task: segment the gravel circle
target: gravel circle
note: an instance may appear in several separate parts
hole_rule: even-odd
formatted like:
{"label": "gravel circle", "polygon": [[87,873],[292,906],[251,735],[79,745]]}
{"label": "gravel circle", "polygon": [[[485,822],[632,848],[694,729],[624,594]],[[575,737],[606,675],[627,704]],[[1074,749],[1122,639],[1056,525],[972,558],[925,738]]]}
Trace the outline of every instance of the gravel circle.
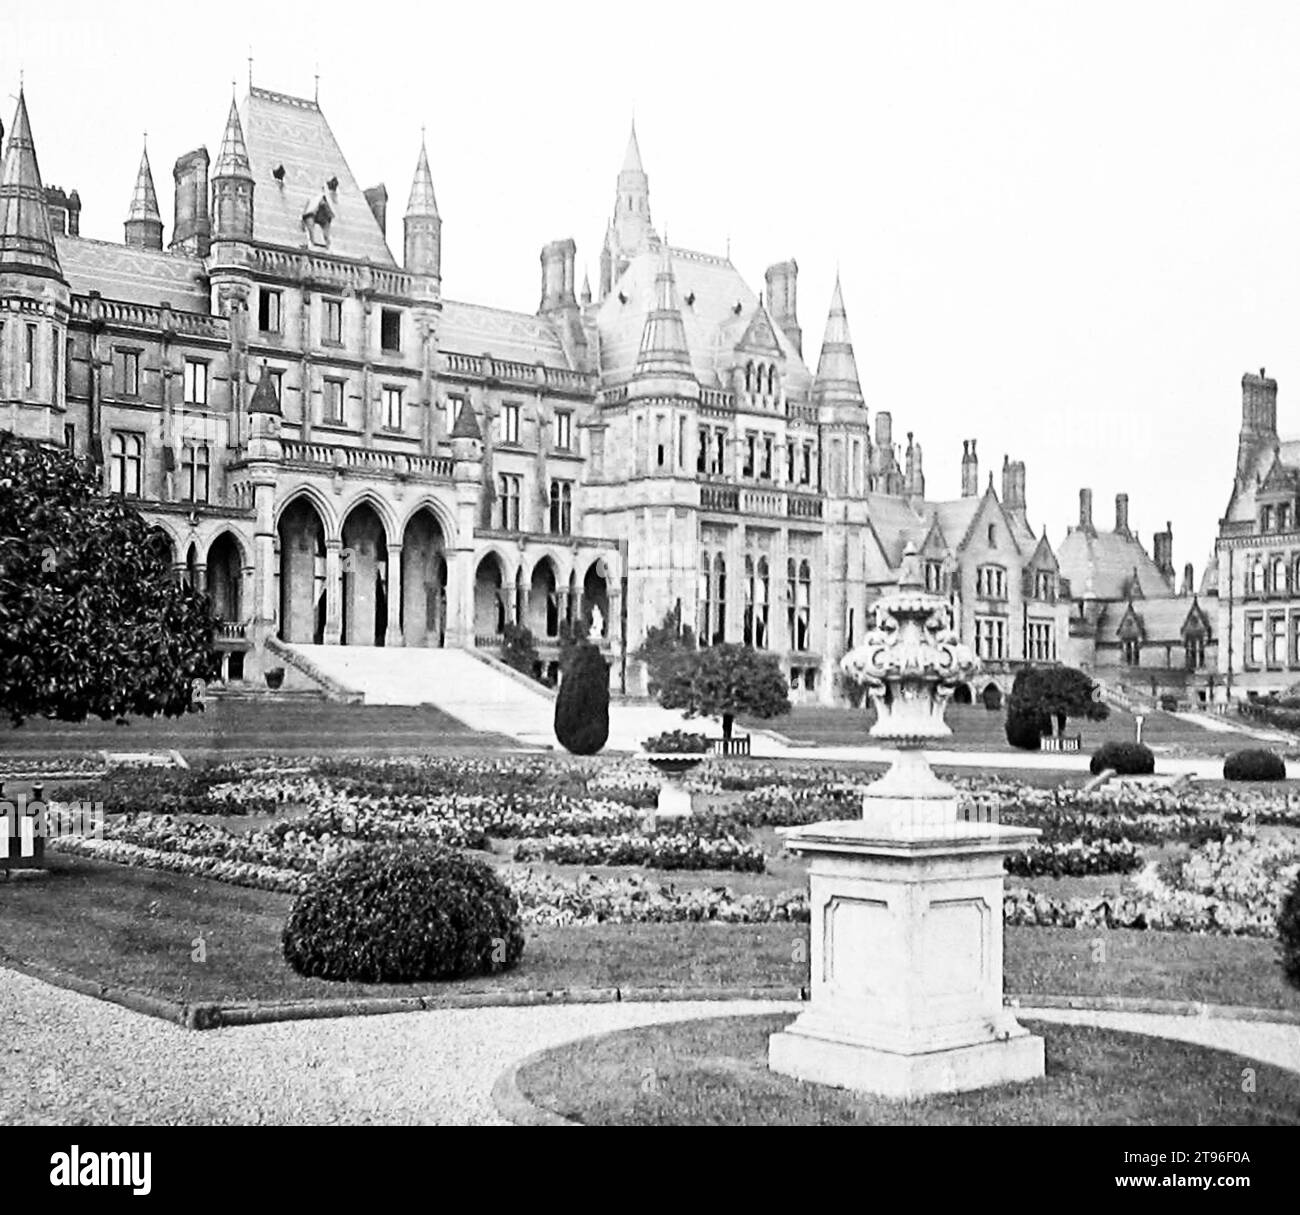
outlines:
{"label": "gravel circle", "polygon": [[[82,1125],[251,1124],[273,1125],[386,1124],[508,1125],[492,1105],[491,1088],[502,1071],[527,1054],[584,1036],[661,1021],[718,1015],[713,1002],[643,1003],[461,1009],[263,1025],[195,1032],[0,968],[0,1022],[5,1028],[0,1054],[0,1124]],[[735,1013],[797,1011],[798,1004],[767,1001],[738,1001],[727,1005]]]}

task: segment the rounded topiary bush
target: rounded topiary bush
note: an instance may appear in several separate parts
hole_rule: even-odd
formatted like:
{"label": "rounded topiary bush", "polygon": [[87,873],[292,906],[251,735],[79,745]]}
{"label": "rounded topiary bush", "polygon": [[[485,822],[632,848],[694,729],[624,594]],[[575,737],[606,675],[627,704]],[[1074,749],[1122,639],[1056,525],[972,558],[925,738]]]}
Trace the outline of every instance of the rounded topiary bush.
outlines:
{"label": "rounded topiary bush", "polygon": [[1291,890],[1284,900],[1278,919],[1278,928],[1280,959],[1286,979],[1293,987],[1300,988],[1300,873],[1298,873]]}
{"label": "rounded topiary bush", "polygon": [[397,983],[461,977],[498,972],[514,966],[523,954],[524,940],[517,899],[491,868],[484,863],[435,845],[406,842],[367,845],[320,868],[294,903],[281,940],[286,961],[300,975],[330,979]]}
{"label": "rounded topiary bush", "polygon": [[1144,744],[1113,741],[1104,744],[1091,756],[1090,771],[1094,775],[1110,769],[1121,775],[1149,775],[1154,773],[1155,761],[1153,752]]}
{"label": "rounded topiary bush", "polygon": [[1050,730],[1050,719],[1040,712],[1027,708],[1017,700],[1014,695],[1008,702],[1005,730],[1008,743],[1014,747],[1027,750],[1040,750],[1042,736]]}
{"label": "rounded topiary bush", "polygon": [[1230,754],[1224,761],[1223,774],[1224,780],[1247,781],[1276,781],[1286,779],[1285,761],[1277,754],[1264,748],[1243,750]]}
{"label": "rounded topiary bush", "polygon": [[585,642],[576,647],[566,668],[555,703],[554,728],[557,739],[569,752],[580,755],[593,755],[600,751],[609,738],[609,671],[603,656],[594,644]]}

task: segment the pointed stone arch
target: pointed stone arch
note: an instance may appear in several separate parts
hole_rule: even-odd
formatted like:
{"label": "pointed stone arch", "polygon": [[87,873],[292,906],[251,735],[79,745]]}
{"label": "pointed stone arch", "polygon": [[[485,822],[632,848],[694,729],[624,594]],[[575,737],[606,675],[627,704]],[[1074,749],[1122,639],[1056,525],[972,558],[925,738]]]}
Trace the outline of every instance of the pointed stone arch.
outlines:
{"label": "pointed stone arch", "polygon": [[364,491],[349,503],[341,521],[341,612],[342,640],[345,645],[380,646],[385,644],[389,619],[388,600],[390,585],[389,544],[393,536],[391,514],[374,494]]}
{"label": "pointed stone arch", "polygon": [[295,492],[277,511],[279,607],[279,638],[286,642],[304,644],[322,644],[324,639],[326,600],[326,540],[328,524],[322,515],[315,495],[309,492]]}
{"label": "pointed stone arch", "polygon": [[448,553],[453,545],[439,514],[426,502],[407,514],[401,535],[401,601],[398,621],[405,646],[439,647],[445,644],[449,576]]}
{"label": "pointed stone arch", "polygon": [[249,563],[241,538],[231,528],[223,528],[209,543],[205,559],[207,590],[216,618],[221,621],[238,622],[243,619],[243,596],[244,570]]}
{"label": "pointed stone arch", "polygon": [[309,484],[295,486],[276,506],[273,521],[277,528],[286,511],[297,501],[305,500],[311,504],[321,522],[326,540],[338,539],[340,532],[340,518],[331,499],[316,486]]}

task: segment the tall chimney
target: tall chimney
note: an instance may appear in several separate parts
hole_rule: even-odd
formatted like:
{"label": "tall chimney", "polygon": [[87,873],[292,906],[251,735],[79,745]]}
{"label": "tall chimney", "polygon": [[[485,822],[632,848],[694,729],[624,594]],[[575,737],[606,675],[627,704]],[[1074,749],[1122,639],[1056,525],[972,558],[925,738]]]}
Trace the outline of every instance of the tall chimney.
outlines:
{"label": "tall chimney", "polygon": [[574,266],[576,258],[576,243],[571,239],[551,242],[544,246],[540,256],[542,275],[542,293],[539,312],[545,313],[567,308],[577,308],[577,303],[574,288]]}
{"label": "tall chimney", "polygon": [[1172,544],[1173,540],[1171,522],[1166,522],[1166,531],[1156,533],[1153,538],[1154,560],[1157,567],[1172,585],[1176,575],[1172,557],[1173,555]]}
{"label": "tall chimney", "polygon": [[368,188],[363,191],[366,200],[378,224],[386,239],[386,213],[389,195],[385,187],[382,183],[376,186]]}
{"label": "tall chimney", "polygon": [[1192,563],[1185,563],[1181,593],[1184,597],[1191,597],[1194,593],[1194,571]]}
{"label": "tall chimney", "polygon": [[961,497],[968,497],[977,496],[979,492],[978,483],[978,462],[976,452],[976,439],[963,440],[963,450],[961,480]]}
{"label": "tall chimney", "polygon": [[1093,504],[1093,497],[1091,488],[1081,488],[1079,492],[1079,529],[1088,532],[1094,531],[1092,512]]}
{"label": "tall chimney", "polygon": [[883,469],[888,466],[889,452],[892,446],[892,414],[888,411],[878,411],[876,417],[876,436],[875,441],[876,447],[879,451]]}
{"label": "tall chimney", "polygon": [[1128,495],[1124,493],[1116,494],[1115,505],[1115,533],[1126,536],[1131,535],[1128,522]]}
{"label": "tall chimney", "polygon": [[209,211],[209,185],[208,181],[209,153],[202,146],[176,159],[173,171],[175,188],[174,225],[170,248],[179,249],[191,255],[203,257],[208,254],[211,242],[211,221]]}
{"label": "tall chimney", "polygon": [[1276,416],[1277,382],[1265,376],[1265,369],[1261,367],[1258,377],[1248,372],[1242,378],[1242,420],[1238,446],[1237,475],[1239,481],[1249,473],[1260,452],[1270,450],[1277,437]]}
{"label": "tall chimney", "polygon": [[1023,512],[1025,508],[1024,481],[1024,463],[1020,461],[1012,461],[1005,455],[1002,476],[1002,504],[1007,510]]}
{"label": "tall chimney", "polygon": [[798,352],[802,357],[802,333],[797,318],[797,285],[798,265],[793,259],[770,266],[765,273],[767,306],[769,312]]}

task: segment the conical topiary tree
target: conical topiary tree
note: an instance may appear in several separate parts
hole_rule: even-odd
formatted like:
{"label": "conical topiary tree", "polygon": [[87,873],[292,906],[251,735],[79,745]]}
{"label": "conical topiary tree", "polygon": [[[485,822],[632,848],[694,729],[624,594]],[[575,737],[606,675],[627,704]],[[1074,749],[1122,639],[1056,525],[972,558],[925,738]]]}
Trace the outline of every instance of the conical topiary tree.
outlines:
{"label": "conical topiary tree", "polygon": [[564,671],[555,706],[554,727],[557,739],[569,752],[580,755],[598,754],[609,738],[609,673],[604,657],[594,643],[584,642],[574,648],[571,658]]}

